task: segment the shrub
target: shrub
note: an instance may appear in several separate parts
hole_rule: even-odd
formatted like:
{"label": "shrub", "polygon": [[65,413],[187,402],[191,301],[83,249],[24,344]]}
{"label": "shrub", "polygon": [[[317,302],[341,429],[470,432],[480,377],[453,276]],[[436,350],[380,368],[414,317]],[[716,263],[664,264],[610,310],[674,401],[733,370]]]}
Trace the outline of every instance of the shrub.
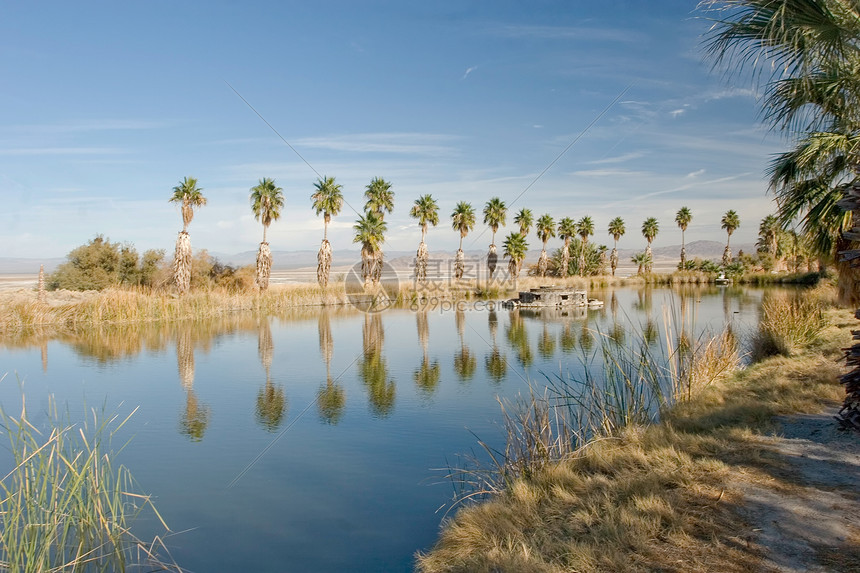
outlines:
{"label": "shrub", "polygon": [[133,245],[113,242],[98,234],[93,240],[72,250],[67,256],[67,262],[63,263],[46,279],[46,285],[49,290],[65,289],[70,290],[102,290],[111,286],[126,285],[136,285],[151,286],[157,270],[164,257],[164,250],[149,250],[144,253],[143,257],[139,257]]}

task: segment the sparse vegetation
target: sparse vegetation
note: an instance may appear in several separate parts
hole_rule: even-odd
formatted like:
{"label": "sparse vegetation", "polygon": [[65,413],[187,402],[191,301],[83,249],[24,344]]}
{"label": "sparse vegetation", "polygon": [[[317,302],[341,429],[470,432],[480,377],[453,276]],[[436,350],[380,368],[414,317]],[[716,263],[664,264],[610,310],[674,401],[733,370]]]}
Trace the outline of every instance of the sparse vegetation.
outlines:
{"label": "sparse vegetation", "polygon": [[114,465],[111,460],[110,437],[128,420],[94,413],[92,423],[72,424],[61,419],[53,405],[49,409],[49,426],[44,434],[29,419],[23,399],[21,413],[15,418],[0,407],[0,420],[13,457],[13,468],[0,482],[0,570],[13,572],[96,571],[122,572],[144,564],[161,571],[179,571],[178,567],[160,562],[159,551],[165,549],[159,537],[146,544],[133,535],[131,527],[135,518],[145,511],[162,520],[148,496],[141,494],[127,467]]}

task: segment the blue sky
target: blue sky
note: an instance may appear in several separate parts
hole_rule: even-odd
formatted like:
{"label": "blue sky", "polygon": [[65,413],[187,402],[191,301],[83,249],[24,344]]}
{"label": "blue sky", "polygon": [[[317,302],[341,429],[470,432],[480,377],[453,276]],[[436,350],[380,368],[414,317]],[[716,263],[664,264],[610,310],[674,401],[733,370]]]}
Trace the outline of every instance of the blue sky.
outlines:
{"label": "blue sky", "polygon": [[[377,175],[391,181],[396,195],[386,249],[413,250],[421,235],[407,211],[418,195],[431,192],[441,206],[442,222],[428,236],[429,249],[456,249],[458,235],[450,228],[450,212],[458,200],[470,200],[479,210],[492,195],[502,197],[513,211],[526,206],[536,214],[594,218],[599,242],[611,243],[605,229],[612,216],[623,216],[629,229],[619,248],[644,247],[639,229],[646,216],[658,217],[661,229],[654,246],[680,243],[673,215],[684,204],[694,211],[686,239],[726,239],[718,220],[727,209],[736,209],[742,219],[732,243],[754,242],[759,220],[774,210],[764,176],[769,159],[786,144],[759,124],[756,95],[747,83],[730,84],[703,60],[702,36],[710,26],[692,1],[540,1],[530,2],[390,2],[374,1],[206,3],[6,3],[0,27],[0,198],[0,257],[58,257],[97,234],[170,253],[182,220],[176,207],[166,201],[183,176],[196,176],[210,203],[197,213],[190,229],[194,247],[225,253],[255,250],[263,232],[249,210],[248,191],[261,177],[274,177],[286,194],[285,212],[268,230],[273,250],[318,249],[323,223],[312,211],[309,197],[318,174],[337,177],[348,203],[360,211],[364,187]],[[352,248],[352,226],[357,214],[347,205],[329,229],[334,248]],[[229,88],[228,82],[306,159],[306,164]],[[490,238],[481,225],[464,243],[470,248],[486,248]]]}

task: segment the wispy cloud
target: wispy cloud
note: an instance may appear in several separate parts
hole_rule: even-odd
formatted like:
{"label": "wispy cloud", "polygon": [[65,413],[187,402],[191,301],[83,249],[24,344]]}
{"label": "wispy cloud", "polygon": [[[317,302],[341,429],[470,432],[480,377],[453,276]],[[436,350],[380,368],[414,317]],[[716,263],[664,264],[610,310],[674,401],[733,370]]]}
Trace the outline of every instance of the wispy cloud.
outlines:
{"label": "wispy cloud", "polygon": [[591,161],[587,163],[591,165],[612,164],[625,163],[625,162],[643,157],[645,154],[641,152],[633,152],[613,157],[609,157]]}
{"label": "wispy cloud", "polygon": [[13,156],[62,155],[98,155],[123,153],[123,151],[115,148],[93,147],[38,147],[36,148],[22,148],[0,149],[0,155]]}
{"label": "wispy cloud", "polygon": [[670,111],[669,114],[674,118],[676,118],[684,114],[686,110],[682,108],[681,108]]}
{"label": "wispy cloud", "polygon": [[621,169],[596,169],[594,170],[582,170],[573,172],[573,175],[585,177],[622,177],[641,176],[650,175],[646,172]]}
{"label": "wispy cloud", "polygon": [[66,133],[101,131],[134,130],[144,130],[164,128],[170,126],[168,122],[160,121],[125,119],[106,119],[102,120],[95,120],[75,122],[74,121],[49,124],[37,124],[9,126],[5,129],[33,134],[34,133],[45,134],[51,133],[55,134]]}
{"label": "wispy cloud", "polygon": [[748,97],[754,99],[758,97],[756,92],[752,89],[744,88],[736,88],[732,87],[732,88],[723,89],[718,91],[706,93],[703,98],[705,102],[737,97]]}
{"label": "wispy cloud", "polygon": [[478,66],[471,66],[466,69],[464,74],[462,78],[464,81],[473,71],[477,70]]}
{"label": "wispy cloud", "polygon": [[643,35],[627,29],[615,28],[604,28],[589,26],[542,26],[504,25],[493,29],[492,33],[511,38],[532,38],[552,40],[601,41],[617,43],[636,43],[644,39]]}
{"label": "wispy cloud", "polygon": [[447,135],[419,133],[369,133],[363,134],[339,135],[298,139],[293,144],[299,147],[317,148],[348,152],[369,153],[408,154],[434,156],[450,155],[455,150],[448,144],[457,138]]}
{"label": "wispy cloud", "polygon": [[699,169],[699,170],[686,174],[686,178],[695,178],[699,176],[704,174],[706,171],[705,169]]}

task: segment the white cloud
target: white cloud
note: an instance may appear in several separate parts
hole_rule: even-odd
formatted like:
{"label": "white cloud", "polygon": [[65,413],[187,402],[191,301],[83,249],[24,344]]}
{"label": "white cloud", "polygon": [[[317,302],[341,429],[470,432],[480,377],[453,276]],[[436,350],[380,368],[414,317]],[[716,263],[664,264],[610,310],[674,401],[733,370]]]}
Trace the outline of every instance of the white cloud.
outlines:
{"label": "white cloud", "polygon": [[637,159],[643,157],[645,154],[641,152],[633,152],[625,154],[619,156],[611,157],[604,158],[587,162],[591,165],[612,164],[623,163],[633,159]]}
{"label": "white cloud", "polygon": [[685,109],[679,108],[681,109],[677,109],[670,112],[668,113],[674,118],[676,118],[685,113]]}
{"label": "white cloud", "polygon": [[689,173],[685,176],[688,178],[695,178],[699,176],[704,174],[706,171],[705,169],[699,169],[699,170]]}
{"label": "white cloud", "polygon": [[33,148],[22,148],[0,149],[0,155],[15,156],[54,155],[88,155],[111,154],[123,153],[120,149],[99,147],[35,147]]}
{"label": "white cloud", "polygon": [[479,67],[477,66],[471,66],[466,69],[464,74],[462,78],[464,80],[474,71]]}
{"label": "white cloud", "polygon": [[424,133],[367,133],[363,134],[337,135],[322,137],[303,138],[292,143],[297,147],[317,148],[348,152],[371,153],[408,154],[439,156],[451,154],[455,150],[447,144],[457,138],[448,135]]}

